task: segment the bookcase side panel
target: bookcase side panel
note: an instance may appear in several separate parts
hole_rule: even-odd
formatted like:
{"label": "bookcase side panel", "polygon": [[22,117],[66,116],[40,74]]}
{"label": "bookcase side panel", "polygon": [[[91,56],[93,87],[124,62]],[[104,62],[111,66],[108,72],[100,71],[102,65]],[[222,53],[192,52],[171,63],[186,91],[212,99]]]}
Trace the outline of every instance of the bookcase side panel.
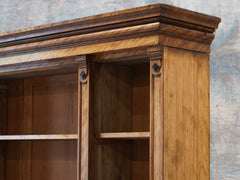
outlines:
{"label": "bookcase side panel", "polygon": [[199,180],[205,180],[210,179],[210,145],[209,136],[210,132],[209,107],[209,58],[208,54],[189,51],[166,47],[164,49],[164,58],[163,62],[164,70],[164,178],[171,180],[183,179],[188,180],[196,179]]}

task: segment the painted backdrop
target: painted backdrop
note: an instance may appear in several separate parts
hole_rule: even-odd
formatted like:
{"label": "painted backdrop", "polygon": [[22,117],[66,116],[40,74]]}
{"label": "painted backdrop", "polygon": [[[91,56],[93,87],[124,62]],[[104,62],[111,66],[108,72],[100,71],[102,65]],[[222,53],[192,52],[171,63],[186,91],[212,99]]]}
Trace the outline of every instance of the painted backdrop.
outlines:
{"label": "painted backdrop", "polygon": [[212,45],[210,79],[211,87],[210,91],[211,109],[211,180],[240,180],[240,23],[240,0],[0,0],[0,31],[4,32],[32,26],[55,22],[118,10],[157,3],[165,3],[221,17],[222,21],[216,33],[216,38]]}

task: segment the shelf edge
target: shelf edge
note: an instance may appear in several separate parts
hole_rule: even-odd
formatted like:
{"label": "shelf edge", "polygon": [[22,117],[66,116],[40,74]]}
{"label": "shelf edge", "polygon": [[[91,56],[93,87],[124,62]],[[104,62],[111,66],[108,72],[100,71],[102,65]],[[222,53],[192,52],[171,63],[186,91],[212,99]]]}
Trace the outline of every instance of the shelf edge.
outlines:
{"label": "shelf edge", "polygon": [[62,134],[60,135],[0,135],[0,141],[19,140],[71,140],[78,139],[78,134]]}
{"label": "shelf edge", "polygon": [[98,138],[103,139],[146,139],[150,138],[150,132],[120,132],[116,133],[99,133],[97,136]]}

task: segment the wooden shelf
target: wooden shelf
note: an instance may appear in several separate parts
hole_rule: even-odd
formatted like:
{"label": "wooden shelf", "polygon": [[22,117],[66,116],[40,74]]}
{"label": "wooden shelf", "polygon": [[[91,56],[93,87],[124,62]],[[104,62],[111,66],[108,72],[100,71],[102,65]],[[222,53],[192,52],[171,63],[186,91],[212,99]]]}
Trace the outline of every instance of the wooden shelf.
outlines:
{"label": "wooden shelf", "polygon": [[150,138],[150,132],[120,132],[116,133],[100,133],[98,134],[98,138],[103,139],[146,139]]}
{"label": "wooden shelf", "polygon": [[2,141],[7,140],[5,141],[14,140],[71,140],[78,139],[78,134],[66,134],[54,135],[50,134],[52,135],[0,135],[0,141]]}

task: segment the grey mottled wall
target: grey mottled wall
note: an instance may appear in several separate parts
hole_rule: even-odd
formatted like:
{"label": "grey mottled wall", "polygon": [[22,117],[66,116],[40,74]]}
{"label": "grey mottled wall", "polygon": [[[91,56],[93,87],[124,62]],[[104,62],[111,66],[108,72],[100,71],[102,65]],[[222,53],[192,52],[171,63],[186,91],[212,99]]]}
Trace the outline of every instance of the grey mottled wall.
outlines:
{"label": "grey mottled wall", "polygon": [[157,3],[165,3],[196,11],[218,16],[222,18],[222,22],[216,33],[216,38],[212,46],[211,61],[211,92],[210,96],[211,100],[211,180],[240,180],[240,27],[239,23],[240,19],[240,0],[97,0],[8,0],[0,0],[0,31],[5,32],[11,30],[49,23],[76,18],[102,13],[139,6]]}

